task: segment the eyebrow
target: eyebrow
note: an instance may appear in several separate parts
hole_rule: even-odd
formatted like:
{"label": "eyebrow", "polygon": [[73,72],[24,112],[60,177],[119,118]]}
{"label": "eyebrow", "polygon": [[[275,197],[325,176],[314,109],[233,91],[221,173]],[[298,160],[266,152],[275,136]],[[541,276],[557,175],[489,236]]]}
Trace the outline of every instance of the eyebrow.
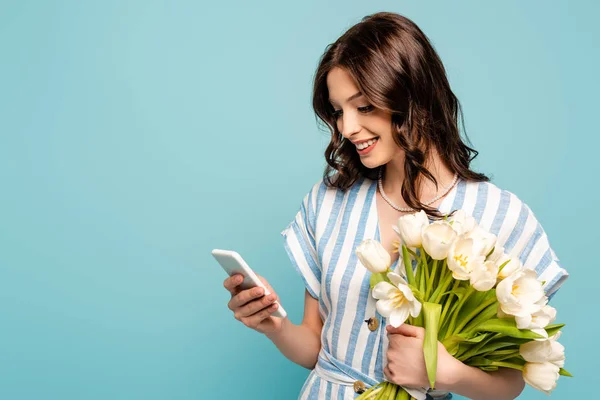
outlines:
{"label": "eyebrow", "polygon": [[[347,98],[346,101],[347,102],[348,102],[362,95],[362,92],[360,91]],[[329,99],[330,103],[336,103],[331,99]]]}

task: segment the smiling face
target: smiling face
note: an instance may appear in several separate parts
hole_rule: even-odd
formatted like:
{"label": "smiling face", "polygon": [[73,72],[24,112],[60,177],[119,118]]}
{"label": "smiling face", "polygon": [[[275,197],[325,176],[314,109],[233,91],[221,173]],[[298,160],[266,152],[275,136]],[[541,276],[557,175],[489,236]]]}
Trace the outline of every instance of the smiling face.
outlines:
{"label": "smiling face", "polygon": [[[327,74],[327,85],[329,93],[329,100],[334,109],[334,116],[336,120],[337,128],[344,138],[356,144],[356,150],[360,157],[361,162],[368,168],[374,168],[387,163],[402,149],[394,142],[392,129],[391,114],[375,107],[369,103],[360,91],[352,77],[347,71],[336,66]],[[370,146],[363,148],[366,144]]]}

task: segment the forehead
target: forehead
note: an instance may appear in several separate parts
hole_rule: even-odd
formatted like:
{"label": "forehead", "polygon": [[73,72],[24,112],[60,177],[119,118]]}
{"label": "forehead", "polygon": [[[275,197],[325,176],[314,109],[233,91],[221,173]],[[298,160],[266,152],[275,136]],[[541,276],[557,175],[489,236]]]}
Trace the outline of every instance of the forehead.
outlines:
{"label": "forehead", "polygon": [[343,104],[347,98],[355,94],[360,90],[351,75],[345,70],[335,66],[328,74],[326,78],[330,101],[336,104]]}

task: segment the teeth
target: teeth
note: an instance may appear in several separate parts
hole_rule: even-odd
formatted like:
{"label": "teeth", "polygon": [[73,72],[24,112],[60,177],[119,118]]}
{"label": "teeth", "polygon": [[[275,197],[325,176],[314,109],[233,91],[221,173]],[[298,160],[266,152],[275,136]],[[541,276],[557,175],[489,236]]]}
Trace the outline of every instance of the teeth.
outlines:
{"label": "teeth", "polygon": [[360,150],[361,150],[368,147],[377,141],[377,139],[372,139],[370,140],[356,145],[356,147]]}

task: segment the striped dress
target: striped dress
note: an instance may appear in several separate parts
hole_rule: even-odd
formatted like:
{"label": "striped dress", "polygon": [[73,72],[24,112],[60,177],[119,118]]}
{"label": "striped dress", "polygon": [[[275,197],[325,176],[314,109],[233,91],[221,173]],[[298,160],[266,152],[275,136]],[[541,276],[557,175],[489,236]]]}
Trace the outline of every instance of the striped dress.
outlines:
{"label": "striped dress", "polygon": [[[321,335],[321,348],[316,366],[309,374],[301,390],[299,399],[353,399],[358,396],[353,387],[353,382],[362,381],[367,388],[384,379],[383,369],[386,364],[387,335],[385,329],[386,319],[376,312],[375,299],[370,295],[369,272],[362,266],[355,253],[356,247],[365,239],[381,240],[376,203],[377,181],[362,177],[344,192],[336,188],[328,188],[322,180],[316,183],[306,195],[295,217],[281,233],[286,251],[292,263],[302,278],[310,295],[319,300],[319,312],[324,323]],[[568,276],[551,248],[546,234],[528,206],[512,193],[501,189],[489,182],[475,182],[460,180],[443,200],[437,209],[444,214],[462,208],[468,215],[472,215],[481,227],[496,235],[498,244],[504,247],[506,253],[513,257],[518,257],[525,267],[535,270],[540,280],[545,281],[544,289],[550,299]],[[366,322],[370,318],[377,318],[379,327],[372,331]],[[399,267],[397,259],[391,269]]]}

